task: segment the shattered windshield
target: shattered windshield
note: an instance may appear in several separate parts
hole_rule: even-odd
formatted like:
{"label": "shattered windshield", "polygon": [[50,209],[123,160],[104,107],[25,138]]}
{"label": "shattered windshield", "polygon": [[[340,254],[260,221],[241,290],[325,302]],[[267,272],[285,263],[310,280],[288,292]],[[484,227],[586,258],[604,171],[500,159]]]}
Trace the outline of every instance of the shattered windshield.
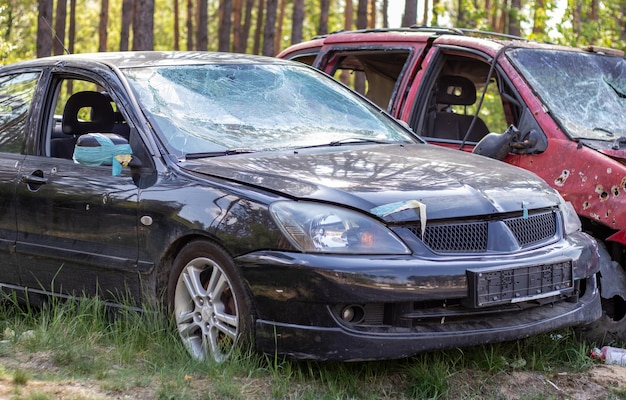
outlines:
{"label": "shattered windshield", "polygon": [[202,155],[219,155],[230,152],[257,151],[316,146],[333,143],[414,141],[410,134],[374,108],[332,80],[306,67],[249,63],[245,64],[170,66],[125,70],[144,110],[170,152],[179,156]]}
{"label": "shattered windshield", "polygon": [[519,48],[507,51],[507,55],[540,97],[551,113],[571,137],[576,139],[613,140],[626,134],[626,63],[624,58],[588,53],[565,51],[526,49]]}

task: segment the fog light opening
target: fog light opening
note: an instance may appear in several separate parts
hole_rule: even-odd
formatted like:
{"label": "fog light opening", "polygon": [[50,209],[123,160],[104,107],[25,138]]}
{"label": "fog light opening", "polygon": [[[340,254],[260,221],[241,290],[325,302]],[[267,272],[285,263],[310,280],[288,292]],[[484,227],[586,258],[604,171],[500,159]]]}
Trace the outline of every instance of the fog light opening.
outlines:
{"label": "fog light opening", "polygon": [[340,316],[343,321],[348,323],[355,324],[361,323],[365,318],[365,312],[364,308],[360,305],[348,305],[343,308],[340,313]]}

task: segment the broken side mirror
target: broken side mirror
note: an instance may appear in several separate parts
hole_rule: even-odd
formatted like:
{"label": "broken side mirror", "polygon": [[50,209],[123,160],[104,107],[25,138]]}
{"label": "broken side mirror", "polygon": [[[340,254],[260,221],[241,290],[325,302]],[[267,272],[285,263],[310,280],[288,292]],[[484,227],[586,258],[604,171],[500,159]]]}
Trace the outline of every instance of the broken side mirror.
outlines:
{"label": "broken side mirror", "polygon": [[475,154],[481,155],[499,160],[503,160],[508,155],[512,148],[512,143],[518,140],[519,134],[519,130],[512,124],[503,134],[495,133],[490,133],[483,137],[474,148],[472,152]]}
{"label": "broken side mirror", "polygon": [[527,107],[525,109],[520,119],[518,128],[520,133],[519,135],[511,145],[511,152],[518,154],[537,154],[545,151],[547,147],[547,137],[541,129],[539,125]]}

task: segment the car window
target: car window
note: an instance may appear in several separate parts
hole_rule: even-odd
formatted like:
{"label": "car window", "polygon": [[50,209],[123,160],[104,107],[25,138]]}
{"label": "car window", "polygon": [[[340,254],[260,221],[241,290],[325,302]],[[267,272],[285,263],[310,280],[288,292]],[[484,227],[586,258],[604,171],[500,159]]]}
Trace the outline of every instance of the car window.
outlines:
{"label": "car window", "polygon": [[85,165],[112,165],[114,153],[124,147],[124,153],[129,153],[128,139],[130,131],[121,111],[111,97],[103,87],[91,81],[79,79],[64,79],[59,81],[54,92],[54,111],[50,117],[46,152],[50,157],[71,159],[78,163]]}
{"label": "car window", "polygon": [[317,56],[317,54],[300,54],[288,57],[288,59],[302,63],[307,65],[312,66]]}
{"label": "car window", "polygon": [[18,154],[23,152],[26,136],[26,122],[28,113],[40,73],[24,73],[2,76],[0,76],[0,151],[5,152]]}
{"label": "car window", "polygon": [[371,51],[361,51],[339,52],[332,55],[334,68],[330,73],[334,78],[349,86],[369,99],[383,109],[389,110],[394,92],[401,74],[404,70],[410,55],[410,50],[375,50]]}
{"label": "car window", "polygon": [[424,85],[429,92],[426,99],[427,107],[416,108],[415,113],[425,113],[422,125],[413,127],[421,135],[430,140],[459,141],[477,142],[488,133],[492,132],[503,133],[509,125],[516,122],[513,114],[505,112],[506,101],[502,94],[505,90],[505,84],[499,77],[497,70],[493,70],[490,75],[490,64],[473,58],[459,56],[443,58],[440,68],[428,86]]}
{"label": "car window", "polygon": [[250,151],[276,150],[326,145],[347,140],[415,142],[411,134],[387,116],[331,79],[311,68],[295,64],[287,65],[257,64],[237,65],[207,65],[176,67],[159,67],[124,70],[139,97],[140,101],[163,141],[174,155],[184,155],[220,152],[234,149]]}

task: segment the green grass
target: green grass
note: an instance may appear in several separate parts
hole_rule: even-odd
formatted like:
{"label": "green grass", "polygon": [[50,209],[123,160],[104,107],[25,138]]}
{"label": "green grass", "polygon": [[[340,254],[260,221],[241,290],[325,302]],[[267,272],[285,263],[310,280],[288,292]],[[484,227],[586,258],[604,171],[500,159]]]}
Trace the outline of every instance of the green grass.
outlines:
{"label": "green grass", "polygon": [[[138,393],[146,394],[146,398],[173,399],[399,399],[498,398],[495,387],[499,376],[517,371],[538,371],[547,374],[566,371],[574,373],[587,370],[593,364],[588,355],[589,347],[578,341],[573,333],[568,330],[513,342],[426,353],[404,360],[351,363],[296,361],[273,355],[260,355],[245,350],[235,354],[232,360],[221,365],[197,362],[188,357],[178,339],[175,329],[156,312],[140,313],[122,310],[113,317],[97,299],[61,302],[53,300],[41,308],[18,307],[13,301],[0,302],[0,365],[7,365],[3,360],[39,360],[46,368],[27,369],[20,367],[0,368],[0,380],[12,381],[18,393],[33,380],[75,380],[91,382],[113,397],[133,396]],[[525,398],[551,398],[547,394],[530,392]],[[15,398],[50,398],[44,392]],[[615,398],[623,398],[624,391],[614,390]]]}

